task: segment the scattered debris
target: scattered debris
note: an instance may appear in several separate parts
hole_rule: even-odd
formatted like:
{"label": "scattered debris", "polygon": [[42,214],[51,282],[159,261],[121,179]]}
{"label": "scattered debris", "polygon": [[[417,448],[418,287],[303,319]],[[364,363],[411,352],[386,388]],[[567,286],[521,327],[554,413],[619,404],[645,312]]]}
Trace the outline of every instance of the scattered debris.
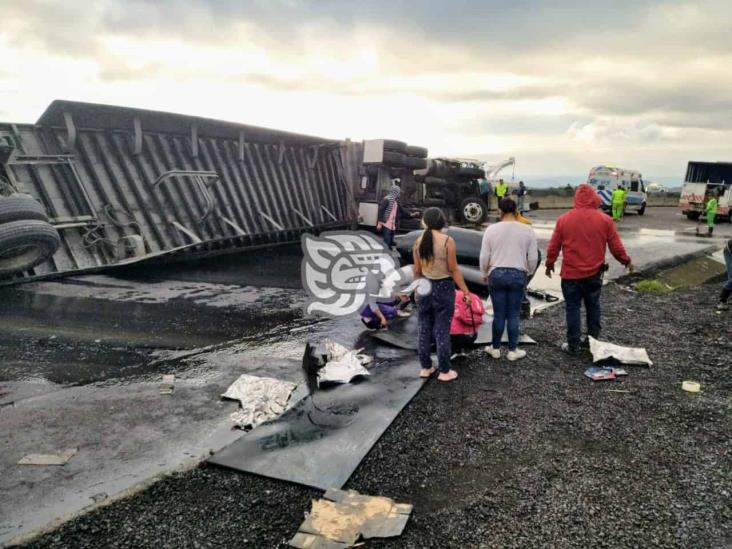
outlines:
{"label": "scattered debris", "polygon": [[324,495],[322,500],[313,500],[311,513],[307,514],[297,533],[289,543],[293,547],[304,549],[343,549],[361,545],[356,543],[361,536],[365,539],[395,537],[402,534],[414,506],[407,504],[399,504],[388,498],[382,497],[365,496],[354,491],[328,490]]}
{"label": "scattered debris", "polygon": [[367,376],[371,374],[363,365],[369,363],[373,360],[369,356],[359,353],[364,349],[350,350],[338,343],[327,340],[325,344],[327,355],[327,359],[324,367],[318,370],[318,379],[319,383],[327,382],[336,383],[348,383],[354,378],[360,376]]}
{"label": "scattered debris", "polygon": [[290,397],[297,385],[292,383],[271,378],[253,376],[243,373],[225,392],[221,397],[239,401],[241,405],[240,409],[229,416],[236,426],[244,430],[249,430],[266,421],[276,418],[284,412]]}
{"label": "scattered debris", "polygon": [[700,383],[692,381],[683,381],[682,384],[682,390],[689,392],[695,393],[700,392]]}
{"label": "scattered debris", "polygon": [[631,348],[597,340],[588,335],[590,346],[590,350],[593,356],[593,362],[597,363],[606,360],[613,360],[623,364],[651,366],[653,364],[649,357],[645,348]]}
{"label": "scattered debris", "polygon": [[162,382],[159,390],[161,394],[172,394],[174,390],[175,376],[172,374],[166,374],[162,376]]}
{"label": "scattered debris", "polygon": [[53,466],[62,466],[69,462],[72,457],[77,454],[79,448],[72,448],[63,451],[57,454],[29,454],[25,456],[18,461],[18,465],[30,465]]}
{"label": "scattered debris", "polygon": [[613,380],[618,377],[627,376],[628,372],[624,369],[620,368],[605,366],[607,367],[592,367],[587,369],[583,374],[594,381],[609,380]]}
{"label": "scattered debris", "polygon": [[616,380],[616,374],[614,373],[612,368],[592,367],[585,370],[584,375],[593,381]]}

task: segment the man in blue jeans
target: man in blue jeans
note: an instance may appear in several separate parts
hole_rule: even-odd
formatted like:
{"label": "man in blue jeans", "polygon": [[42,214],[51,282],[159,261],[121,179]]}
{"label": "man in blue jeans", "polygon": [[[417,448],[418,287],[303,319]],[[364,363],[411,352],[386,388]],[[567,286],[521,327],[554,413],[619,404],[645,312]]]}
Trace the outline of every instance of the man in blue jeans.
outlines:
{"label": "man in blue jeans", "polygon": [[605,256],[607,247],[614,257],[632,273],[634,269],[631,260],[627,254],[613,221],[599,209],[601,201],[595,190],[589,185],[583,184],[578,186],[575,196],[573,209],[559,217],[547,249],[546,274],[550,278],[560,251],[563,257],[561,269],[562,291],[566,304],[567,342],[562,345],[562,349],[570,354],[579,354],[581,342],[581,304],[585,305],[587,320],[587,334],[598,339],[601,329],[601,315],[600,298],[605,267]]}
{"label": "man in blue jeans", "polygon": [[727,303],[729,298],[732,293],[732,239],[729,239],[724,249],[724,256],[727,272],[727,280],[721,292],[717,308],[717,310],[721,311],[729,309]]}

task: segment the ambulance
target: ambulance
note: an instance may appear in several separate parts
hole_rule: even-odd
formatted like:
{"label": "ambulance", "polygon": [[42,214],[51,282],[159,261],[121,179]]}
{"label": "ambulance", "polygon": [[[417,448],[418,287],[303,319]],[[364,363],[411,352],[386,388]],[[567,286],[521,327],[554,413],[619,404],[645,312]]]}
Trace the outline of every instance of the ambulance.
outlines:
{"label": "ambulance", "polygon": [[588,178],[588,182],[598,193],[602,201],[601,208],[607,212],[611,211],[612,192],[619,186],[623,186],[626,191],[626,210],[636,211],[638,215],[644,215],[646,209],[647,199],[646,187],[640,172],[611,166],[604,165],[591,168]]}

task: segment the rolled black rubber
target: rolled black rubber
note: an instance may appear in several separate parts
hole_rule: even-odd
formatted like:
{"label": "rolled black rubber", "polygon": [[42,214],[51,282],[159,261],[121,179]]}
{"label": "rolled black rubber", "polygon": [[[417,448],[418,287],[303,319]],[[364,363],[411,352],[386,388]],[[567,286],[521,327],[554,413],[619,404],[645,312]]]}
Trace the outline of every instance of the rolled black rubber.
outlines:
{"label": "rolled black rubber", "polygon": [[405,149],[405,154],[412,157],[421,158],[427,158],[428,154],[428,149],[420,146],[407,145]]}
{"label": "rolled black rubber", "polygon": [[448,183],[445,179],[437,177],[429,176],[428,176],[424,178],[424,182],[428,184],[435,185],[445,185]]}
{"label": "rolled black rubber", "polygon": [[407,157],[404,154],[395,152],[384,151],[383,156],[383,164],[394,166],[405,166],[405,162]]}
{"label": "rolled black rubber", "polygon": [[408,156],[405,159],[405,164],[407,168],[414,170],[424,170],[427,166],[427,160],[424,158]]}
{"label": "rolled black rubber", "polygon": [[387,151],[397,152],[401,153],[405,153],[407,146],[408,145],[404,142],[396,140],[384,139],[384,150]]}
{"label": "rolled black rubber", "polygon": [[7,276],[29,270],[51,257],[56,251],[60,244],[59,234],[53,226],[43,220],[19,220],[0,225],[0,276]]}
{"label": "rolled black rubber", "polygon": [[5,223],[22,220],[37,220],[49,222],[44,206],[28,194],[14,194],[6,197],[0,197],[0,224]]}
{"label": "rolled black rubber", "polygon": [[[479,266],[479,258],[482,245],[483,231],[476,230],[457,227],[448,227],[447,234],[455,239],[457,258],[460,264]],[[408,263],[412,263],[412,248],[417,238],[424,232],[420,230],[407,233],[399,237],[396,242],[396,248],[402,256],[403,260]]]}
{"label": "rolled black rubber", "polygon": [[483,169],[472,167],[461,167],[456,170],[456,175],[462,177],[472,178],[476,178],[476,179],[485,177],[485,172]]}

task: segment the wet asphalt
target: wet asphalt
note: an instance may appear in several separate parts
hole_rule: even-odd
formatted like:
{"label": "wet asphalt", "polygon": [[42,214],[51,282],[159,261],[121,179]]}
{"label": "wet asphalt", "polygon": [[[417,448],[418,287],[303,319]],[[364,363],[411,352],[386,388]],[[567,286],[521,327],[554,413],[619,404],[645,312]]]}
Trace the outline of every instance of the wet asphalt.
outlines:
{"label": "wet asphalt", "polygon": [[[459,369],[462,378],[453,385],[429,384],[402,413],[361,464],[347,487],[416,504],[414,517],[401,539],[368,544],[416,547],[637,546],[718,547],[729,541],[729,410],[730,319],[710,312],[717,288],[709,286],[655,296],[640,295],[613,285],[605,291],[606,330],[615,342],[646,345],[657,364],[651,370],[635,369],[617,386],[630,393],[614,393],[581,377],[589,357],[567,358],[557,350],[563,324],[561,307],[527,322],[525,331],[541,344],[520,364],[492,363],[478,350]],[[257,353],[266,354],[268,344],[286,339],[290,329],[309,326],[302,316],[297,245],[269,251],[131,270],[113,275],[124,281],[122,289],[102,276],[84,291],[87,280],[42,283],[44,291],[3,289],[4,308],[0,318],[0,382],[39,381],[69,388],[157,380],[163,370],[190,376],[192,387],[233,359],[230,346],[265,344]],[[233,547],[279,547],[292,535],[317,491],[204,465],[169,476],[147,489],[70,522],[30,544],[39,547]],[[703,393],[692,396],[680,392],[680,381],[689,378],[702,382]],[[258,291],[255,300],[240,296],[242,286],[286,288],[272,293]],[[219,349],[204,360],[175,358],[210,348]],[[219,387],[206,389],[213,398]],[[625,224],[646,222],[635,217]]]}
{"label": "wet asphalt", "polygon": [[[604,333],[618,344],[645,344],[654,363],[652,368],[631,367],[629,376],[618,382],[591,382],[581,374],[590,363],[590,356],[566,357],[556,346],[563,337],[562,308],[555,308],[526,323],[525,330],[540,342],[522,362],[492,361],[479,349],[457,366],[461,378],[453,384],[428,383],[365,458],[347,486],[363,493],[388,496],[416,506],[405,533],[399,539],[368,542],[371,547],[723,547],[729,544],[732,482],[729,443],[732,427],[729,416],[730,368],[732,337],[730,317],[711,311],[718,289],[714,284],[661,295],[643,295],[613,284],[604,290]],[[174,474],[142,492],[70,522],[27,547],[283,547],[296,530],[317,490],[204,465],[187,472]],[[682,392],[680,383],[687,378],[701,382],[701,394]]]}

